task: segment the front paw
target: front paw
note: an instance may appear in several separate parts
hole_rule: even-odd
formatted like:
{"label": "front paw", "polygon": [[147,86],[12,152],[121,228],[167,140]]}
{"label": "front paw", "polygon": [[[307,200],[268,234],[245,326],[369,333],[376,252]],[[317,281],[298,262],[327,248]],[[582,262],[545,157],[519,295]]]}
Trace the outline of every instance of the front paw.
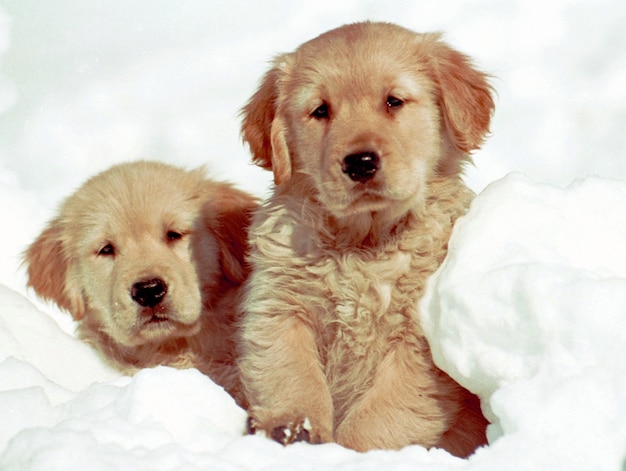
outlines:
{"label": "front paw", "polygon": [[248,433],[254,435],[259,434],[270,438],[283,445],[287,445],[297,442],[318,443],[322,443],[323,439],[319,434],[314,432],[313,428],[309,419],[305,418],[274,420],[268,423],[262,424],[253,417],[250,416],[247,423]]}

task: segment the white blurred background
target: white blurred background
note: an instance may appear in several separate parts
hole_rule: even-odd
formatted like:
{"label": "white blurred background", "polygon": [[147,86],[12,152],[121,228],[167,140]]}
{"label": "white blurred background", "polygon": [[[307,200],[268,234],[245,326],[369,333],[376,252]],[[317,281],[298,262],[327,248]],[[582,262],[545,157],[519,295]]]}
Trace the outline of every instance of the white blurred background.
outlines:
{"label": "white blurred background", "polygon": [[475,156],[476,166],[468,169],[467,183],[476,191],[513,170],[540,181],[564,186],[575,179],[593,175],[626,180],[626,3],[619,0],[526,0],[424,1],[322,0],[303,2],[277,0],[270,2],[195,0],[2,0],[0,10],[0,282],[23,291],[24,279],[18,268],[20,254],[65,197],[91,175],[117,162],[141,158],[158,159],[187,167],[206,164],[215,177],[229,180],[261,196],[270,185],[271,174],[249,164],[249,156],[239,137],[239,110],[252,94],[272,57],[340,24],[368,19],[395,22],[417,31],[442,31],[450,44],[473,57],[478,67],[494,76],[492,82],[498,94],[491,139]]}

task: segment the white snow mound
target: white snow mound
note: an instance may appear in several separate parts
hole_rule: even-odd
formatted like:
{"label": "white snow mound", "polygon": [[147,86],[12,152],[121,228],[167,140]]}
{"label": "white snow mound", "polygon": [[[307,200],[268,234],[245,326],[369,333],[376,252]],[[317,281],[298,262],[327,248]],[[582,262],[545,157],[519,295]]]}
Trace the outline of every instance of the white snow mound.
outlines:
{"label": "white snow mound", "polygon": [[[475,199],[467,216],[458,221],[451,239],[448,257],[432,279],[422,303],[422,323],[431,343],[436,363],[463,385],[480,395],[486,413],[494,425],[490,427],[489,434],[495,448],[511,445],[509,452],[514,455],[527,454],[522,463],[539,469],[624,469],[626,452],[626,183],[596,178],[577,181],[565,189],[534,183],[519,174],[512,174],[492,184]],[[538,452],[549,445],[549,453]]]}

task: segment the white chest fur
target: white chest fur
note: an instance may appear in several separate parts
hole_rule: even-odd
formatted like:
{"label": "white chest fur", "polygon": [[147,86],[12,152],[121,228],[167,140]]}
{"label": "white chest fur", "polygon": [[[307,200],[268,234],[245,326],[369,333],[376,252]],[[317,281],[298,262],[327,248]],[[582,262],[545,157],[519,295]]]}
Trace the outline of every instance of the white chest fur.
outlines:
{"label": "white chest fur", "polygon": [[322,291],[320,299],[326,300],[317,311],[319,321],[327,337],[325,344],[341,344],[357,356],[367,355],[369,349],[385,339],[394,326],[399,326],[406,319],[407,313],[402,310],[394,295],[400,280],[410,272],[412,258],[410,253],[396,250],[377,254],[353,252],[328,257],[307,268],[309,272],[319,277],[318,288]]}
{"label": "white chest fur", "polygon": [[[425,281],[425,272],[431,272],[436,266],[431,255],[441,249],[438,244],[422,244],[412,231],[400,234],[374,247],[338,246],[333,235],[319,227],[304,222],[319,220],[302,210],[295,214],[280,204],[269,208],[253,231],[253,258],[255,268],[251,281],[247,308],[251,311],[270,309],[269,313],[290,312],[303,317],[316,328],[321,346],[333,350],[337,347],[359,357],[370,354],[372,348],[386,349],[387,342],[414,321],[419,297]],[[425,258],[432,267],[422,266]]]}

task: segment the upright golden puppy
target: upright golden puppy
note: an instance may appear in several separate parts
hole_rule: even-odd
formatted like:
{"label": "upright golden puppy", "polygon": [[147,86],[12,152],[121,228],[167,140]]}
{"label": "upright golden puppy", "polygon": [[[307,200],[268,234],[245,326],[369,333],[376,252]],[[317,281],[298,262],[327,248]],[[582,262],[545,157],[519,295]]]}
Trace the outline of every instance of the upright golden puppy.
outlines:
{"label": "upright golden puppy", "polygon": [[241,404],[245,405],[236,364],[236,317],[241,285],[248,273],[244,259],[247,248],[247,230],[251,213],[256,206],[255,198],[224,183],[218,183],[206,179],[202,170],[187,171],[161,163],[144,161],[118,165],[90,179],[63,203],[58,214],[25,253],[30,286],[43,298],[53,301],[72,314],[78,322],[80,335],[95,345],[107,359],[124,372],[131,373],[139,368],[166,365],[182,368],[196,367],[228,390]]}
{"label": "upright golden puppy", "polygon": [[262,432],[285,444],[299,439],[316,443],[334,440],[353,449],[397,448],[410,444],[444,448],[457,455],[465,457],[485,442],[485,423],[477,399],[435,366],[420,324],[417,305],[429,277],[444,259],[452,225],[466,210],[473,195],[459,177],[470,152],[478,148],[487,133],[494,106],[486,76],[473,68],[468,58],[443,43],[438,34],[417,34],[395,25],[369,22],[340,27],[303,44],[294,53],[280,55],[243,111],[243,137],[249,144],[256,163],[274,172],[276,187],[272,198],[255,214],[251,231],[251,259],[253,270],[247,289],[242,337],[241,372],[250,403],[250,432]]}

